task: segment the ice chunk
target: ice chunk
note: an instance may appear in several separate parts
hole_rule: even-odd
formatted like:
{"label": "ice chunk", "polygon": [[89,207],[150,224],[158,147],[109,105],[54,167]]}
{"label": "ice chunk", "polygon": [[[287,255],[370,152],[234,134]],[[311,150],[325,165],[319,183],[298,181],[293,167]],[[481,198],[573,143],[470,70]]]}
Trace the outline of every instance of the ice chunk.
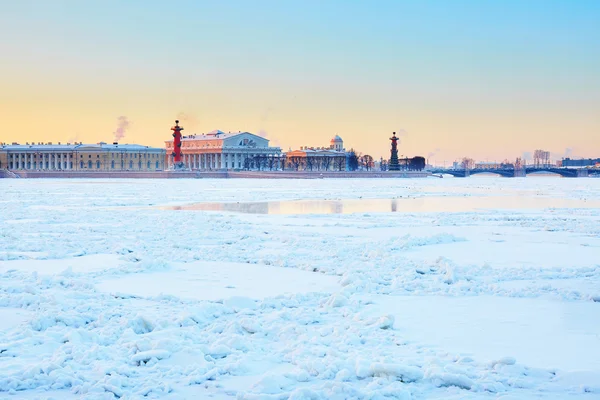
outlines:
{"label": "ice chunk", "polygon": [[419,380],[423,378],[423,373],[419,368],[415,367],[407,366],[399,364],[387,363],[373,363],[370,367],[370,375],[375,376],[390,376],[399,378],[402,382],[413,382]]}
{"label": "ice chunk", "polygon": [[170,352],[166,350],[160,350],[156,349],[154,350],[150,350],[137,353],[132,356],[131,360],[137,363],[142,362],[146,362],[154,358],[159,360],[164,359],[170,357]]}

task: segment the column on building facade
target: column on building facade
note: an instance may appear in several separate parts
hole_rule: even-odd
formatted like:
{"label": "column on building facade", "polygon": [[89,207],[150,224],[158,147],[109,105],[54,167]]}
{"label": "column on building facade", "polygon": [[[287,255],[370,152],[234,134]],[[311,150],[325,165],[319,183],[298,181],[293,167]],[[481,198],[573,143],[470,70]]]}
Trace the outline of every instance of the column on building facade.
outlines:
{"label": "column on building facade", "polygon": [[54,169],[57,170],[58,170],[58,154],[54,153]]}
{"label": "column on building facade", "polygon": [[16,168],[21,169],[22,169],[22,154],[20,153],[18,153],[18,167]]}
{"label": "column on building facade", "polygon": [[66,160],[67,164],[67,168],[65,169],[69,170],[71,169],[70,162],[70,155],[68,152],[67,154]]}
{"label": "column on building facade", "polygon": [[60,156],[60,168],[58,168],[62,170],[66,169],[64,167],[64,153],[61,153]]}
{"label": "column on building facade", "polygon": [[195,169],[199,169],[199,156],[200,155],[196,154],[194,156],[194,161]]}

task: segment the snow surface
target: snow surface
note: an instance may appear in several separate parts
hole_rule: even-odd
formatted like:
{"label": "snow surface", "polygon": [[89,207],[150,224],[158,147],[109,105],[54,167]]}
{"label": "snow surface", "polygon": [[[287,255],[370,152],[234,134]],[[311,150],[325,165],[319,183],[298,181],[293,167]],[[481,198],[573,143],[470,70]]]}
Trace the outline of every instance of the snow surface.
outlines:
{"label": "snow surface", "polygon": [[[481,178],[474,179],[370,180],[0,180],[0,399],[111,399],[115,398],[216,399],[600,399],[600,180],[525,177],[525,179]],[[211,207],[209,212],[185,208],[197,203],[269,203],[270,208],[258,207],[255,214],[231,212],[232,207]],[[387,211],[389,199],[397,200],[396,212]]]}

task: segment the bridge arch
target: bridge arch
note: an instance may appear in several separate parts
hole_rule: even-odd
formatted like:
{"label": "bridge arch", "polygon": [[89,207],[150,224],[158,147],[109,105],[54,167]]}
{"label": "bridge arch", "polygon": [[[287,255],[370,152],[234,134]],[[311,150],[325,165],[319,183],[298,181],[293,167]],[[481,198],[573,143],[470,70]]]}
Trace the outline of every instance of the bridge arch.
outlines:
{"label": "bridge arch", "polygon": [[510,170],[494,169],[485,170],[481,169],[481,170],[476,169],[470,171],[470,175],[485,174],[491,174],[498,175],[502,177],[514,177],[515,175],[514,170]]}
{"label": "bridge arch", "polygon": [[559,175],[563,177],[578,177],[578,172],[574,169],[552,168],[526,168],[526,175],[533,175],[537,173],[542,173]]}

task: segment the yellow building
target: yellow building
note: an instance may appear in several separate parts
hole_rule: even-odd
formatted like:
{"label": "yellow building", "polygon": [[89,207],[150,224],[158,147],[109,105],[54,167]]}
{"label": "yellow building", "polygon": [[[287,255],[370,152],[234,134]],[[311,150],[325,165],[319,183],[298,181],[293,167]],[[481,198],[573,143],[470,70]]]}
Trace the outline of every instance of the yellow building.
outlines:
{"label": "yellow building", "polygon": [[71,143],[63,144],[59,143],[55,144],[51,143],[27,143],[23,145],[16,143],[0,145],[0,169],[17,170],[38,170],[51,171],[64,170],[87,171],[152,171],[165,169],[165,149],[133,144],[108,144],[103,142],[96,144]]}

